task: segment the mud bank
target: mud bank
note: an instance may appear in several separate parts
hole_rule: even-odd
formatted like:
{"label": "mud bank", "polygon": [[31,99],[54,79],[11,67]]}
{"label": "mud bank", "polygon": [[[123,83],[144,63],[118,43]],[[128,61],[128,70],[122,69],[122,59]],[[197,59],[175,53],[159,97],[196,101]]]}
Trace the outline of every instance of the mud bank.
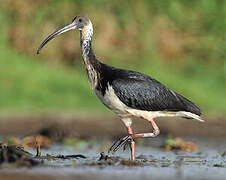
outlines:
{"label": "mud bank", "polygon": [[[124,126],[119,119],[111,117],[82,117],[62,115],[48,115],[44,115],[24,116],[16,116],[0,117],[0,135],[8,135],[21,136],[33,134],[38,133],[42,131],[48,131],[48,133],[55,133],[59,135],[65,136],[69,135],[74,136],[85,137],[96,136],[94,137],[111,136],[118,136],[126,134],[126,131]],[[161,130],[162,135],[170,134],[174,136],[203,137],[211,136],[212,137],[219,137],[226,136],[226,119],[222,118],[213,118],[204,117],[206,123],[201,123],[193,120],[181,119],[166,119],[168,118],[157,119],[156,121]],[[146,132],[150,131],[150,127],[147,121],[140,119],[136,119],[134,122],[134,128],[136,132]]]}

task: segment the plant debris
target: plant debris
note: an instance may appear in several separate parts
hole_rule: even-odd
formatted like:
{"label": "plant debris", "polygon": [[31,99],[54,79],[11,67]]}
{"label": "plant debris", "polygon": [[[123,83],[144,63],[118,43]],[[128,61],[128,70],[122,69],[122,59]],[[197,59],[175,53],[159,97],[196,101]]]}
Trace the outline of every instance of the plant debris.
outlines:
{"label": "plant debris", "polygon": [[166,151],[175,150],[182,150],[188,152],[197,151],[195,152],[199,151],[199,149],[198,145],[194,143],[189,141],[185,141],[182,139],[178,137],[174,138],[168,138],[165,143],[164,147]]}
{"label": "plant debris", "polygon": [[81,154],[71,155],[62,155],[60,154],[55,156],[47,154],[45,154],[47,155],[43,157],[45,157],[49,160],[65,159],[71,159],[75,158],[76,159],[81,158],[86,159],[87,157]]}
{"label": "plant debris", "polygon": [[36,136],[37,137],[33,136],[27,136],[22,139],[14,137],[9,137],[6,139],[4,143],[8,145],[24,146],[22,147],[27,148],[29,147],[32,148],[36,148],[37,146],[37,144],[39,144],[41,148],[49,148],[52,143],[50,139],[48,137],[40,135]]}
{"label": "plant debris", "polygon": [[36,151],[36,157],[41,157],[41,151],[40,144],[37,144]]}
{"label": "plant debris", "polygon": [[213,167],[225,167],[225,165],[223,164],[214,164]]}
{"label": "plant debris", "polygon": [[117,165],[134,166],[142,166],[147,164],[149,162],[145,160],[139,161],[138,160],[134,161],[127,159],[121,159],[121,158],[117,156],[115,157],[103,154],[105,153],[103,152],[101,152],[100,155],[100,157],[98,161],[96,162],[94,162],[88,165]]}
{"label": "plant debris", "polygon": [[226,151],[224,151],[221,155],[221,157],[225,157],[226,155]]}
{"label": "plant debris", "polygon": [[13,145],[9,146],[6,146],[2,144],[0,146],[0,166],[3,167],[7,167],[11,166],[16,167],[24,167],[24,166],[28,167],[35,166],[41,163],[37,160],[33,158],[32,154],[28,153],[30,152],[25,151],[23,147],[21,147]]}

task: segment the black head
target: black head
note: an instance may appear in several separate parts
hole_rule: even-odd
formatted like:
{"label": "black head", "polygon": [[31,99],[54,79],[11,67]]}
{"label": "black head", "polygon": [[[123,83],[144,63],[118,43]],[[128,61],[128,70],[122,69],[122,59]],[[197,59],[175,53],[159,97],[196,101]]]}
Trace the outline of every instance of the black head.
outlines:
{"label": "black head", "polygon": [[84,16],[76,16],[72,21],[70,24],[68,24],[60,29],[56,31],[50,35],[44,40],[40,46],[37,51],[37,54],[39,54],[41,50],[47,42],[48,42],[52,39],[59,35],[71,30],[76,29],[82,31],[88,29],[85,27],[89,27],[90,24],[91,26],[91,22],[88,17]]}

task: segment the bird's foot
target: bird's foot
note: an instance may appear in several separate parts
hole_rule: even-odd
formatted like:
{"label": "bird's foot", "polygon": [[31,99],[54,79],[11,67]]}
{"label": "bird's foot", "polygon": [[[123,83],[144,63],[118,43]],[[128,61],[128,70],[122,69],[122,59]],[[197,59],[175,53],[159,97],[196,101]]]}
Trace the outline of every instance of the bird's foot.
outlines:
{"label": "bird's foot", "polygon": [[[116,152],[119,148],[123,147],[123,151],[124,150],[128,147],[128,145],[131,145],[131,143],[133,140],[132,136],[130,135],[128,136],[124,136],[126,137],[121,138],[114,142],[110,148],[109,147],[108,153],[112,152]],[[131,149],[131,146],[129,146],[130,147]]]}

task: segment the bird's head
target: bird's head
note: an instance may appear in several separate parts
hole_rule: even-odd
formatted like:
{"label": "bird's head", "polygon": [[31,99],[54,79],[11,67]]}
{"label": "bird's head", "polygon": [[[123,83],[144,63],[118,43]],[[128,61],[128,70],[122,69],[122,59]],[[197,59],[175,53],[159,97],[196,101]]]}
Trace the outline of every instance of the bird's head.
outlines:
{"label": "bird's head", "polygon": [[81,31],[85,30],[86,28],[90,26],[91,22],[89,18],[85,16],[76,16],[72,21],[71,25],[72,24],[73,24],[76,30],[77,29]]}
{"label": "bird's head", "polygon": [[56,31],[51,34],[44,40],[40,46],[37,51],[37,54],[39,54],[41,50],[45,45],[48,42],[52,39],[59,35],[74,29],[81,31],[83,37],[87,35],[91,35],[92,37],[93,27],[92,29],[92,24],[89,18],[85,16],[76,16],[72,21],[72,22],[66,25],[60,29]]}

